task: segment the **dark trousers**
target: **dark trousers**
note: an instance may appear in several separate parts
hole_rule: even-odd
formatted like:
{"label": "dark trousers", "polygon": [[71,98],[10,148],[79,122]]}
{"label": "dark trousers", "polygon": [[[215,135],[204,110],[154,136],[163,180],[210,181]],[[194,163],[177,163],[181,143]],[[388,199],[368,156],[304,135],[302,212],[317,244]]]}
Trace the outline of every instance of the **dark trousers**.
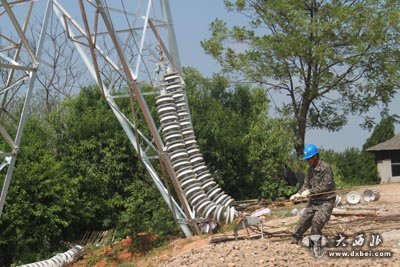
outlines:
{"label": "dark trousers", "polygon": [[333,200],[329,200],[321,202],[310,202],[306,207],[303,213],[295,230],[294,235],[299,238],[311,227],[311,235],[322,235],[322,230],[325,225],[329,219],[332,213],[335,201],[335,199],[331,199]]}

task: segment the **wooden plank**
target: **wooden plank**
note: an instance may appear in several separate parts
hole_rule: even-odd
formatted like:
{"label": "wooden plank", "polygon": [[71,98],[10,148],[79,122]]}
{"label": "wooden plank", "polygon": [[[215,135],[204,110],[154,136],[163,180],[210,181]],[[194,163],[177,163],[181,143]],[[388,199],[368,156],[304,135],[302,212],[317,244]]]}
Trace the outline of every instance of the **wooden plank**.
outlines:
{"label": "wooden plank", "polygon": [[335,209],[334,207],[332,214],[332,215],[337,216],[377,216],[376,210],[345,210]]}

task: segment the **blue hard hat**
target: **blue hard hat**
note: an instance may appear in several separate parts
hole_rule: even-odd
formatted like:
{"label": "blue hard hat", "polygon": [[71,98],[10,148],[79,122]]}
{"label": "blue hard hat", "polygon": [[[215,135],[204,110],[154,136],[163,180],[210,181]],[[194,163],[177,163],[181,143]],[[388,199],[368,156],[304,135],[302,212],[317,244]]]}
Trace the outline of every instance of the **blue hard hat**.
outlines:
{"label": "blue hard hat", "polygon": [[305,160],[312,158],[314,155],[319,154],[319,150],[318,149],[315,145],[311,144],[306,144],[308,145],[305,145],[303,152],[304,157],[302,158]]}

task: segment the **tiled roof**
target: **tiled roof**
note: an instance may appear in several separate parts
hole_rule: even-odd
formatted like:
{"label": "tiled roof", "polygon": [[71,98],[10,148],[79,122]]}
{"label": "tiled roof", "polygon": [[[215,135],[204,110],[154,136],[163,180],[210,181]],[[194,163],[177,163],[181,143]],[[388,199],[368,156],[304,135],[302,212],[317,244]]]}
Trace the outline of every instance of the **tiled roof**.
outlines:
{"label": "tiled roof", "polygon": [[374,151],[393,150],[400,150],[400,134],[397,135],[388,140],[366,149],[368,151]]}

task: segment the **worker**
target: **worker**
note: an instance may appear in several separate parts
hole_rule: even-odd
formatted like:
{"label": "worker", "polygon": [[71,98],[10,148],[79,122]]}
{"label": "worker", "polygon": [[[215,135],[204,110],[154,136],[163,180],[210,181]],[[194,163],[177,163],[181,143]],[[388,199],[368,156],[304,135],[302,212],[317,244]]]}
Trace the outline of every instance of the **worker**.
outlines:
{"label": "worker", "polygon": [[322,235],[322,230],[329,219],[332,213],[336,197],[336,195],[333,191],[335,190],[335,184],[332,170],[329,164],[321,160],[319,156],[319,150],[314,144],[307,144],[304,148],[304,160],[307,160],[309,167],[304,183],[300,190],[289,198],[293,201],[303,198],[309,198],[309,202],[300,218],[298,225],[297,225],[293,234],[292,244],[298,244],[301,239],[303,234],[311,227],[311,235]]}

